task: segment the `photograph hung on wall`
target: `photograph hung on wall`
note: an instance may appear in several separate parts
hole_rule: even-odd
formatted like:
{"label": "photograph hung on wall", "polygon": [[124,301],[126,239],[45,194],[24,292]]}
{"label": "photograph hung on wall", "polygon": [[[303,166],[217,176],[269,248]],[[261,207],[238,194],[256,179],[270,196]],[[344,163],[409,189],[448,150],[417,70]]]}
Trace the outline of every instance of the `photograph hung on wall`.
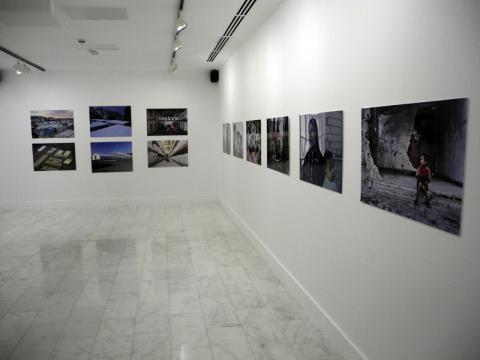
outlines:
{"label": "photograph hung on wall", "polygon": [[244,134],[243,127],[243,122],[235,122],[237,123],[233,123],[233,155],[236,157],[243,159],[243,132]]}
{"label": "photograph hung on wall", "polygon": [[178,135],[188,135],[188,127],[187,108],[171,108],[169,109],[147,109],[147,136],[161,136],[165,135],[169,136]]}
{"label": "photograph hung on wall", "polygon": [[300,127],[300,179],[307,182],[341,193],[342,189],[343,147],[343,111],[334,111],[314,114],[299,115]]}
{"label": "photograph hung on wall", "polygon": [[289,158],[289,135],[288,116],[280,117],[267,119],[267,167],[285,174],[289,175],[289,167],[290,163]]}
{"label": "photograph hung on wall", "polygon": [[223,124],[223,152],[227,154],[231,154],[231,128],[230,123],[225,123],[227,124]]}
{"label": "photograph hung on wall", "polygon": [[92,106],[89,108],[90,124],[90,131],[91,137],[128,137],[132,136],[132,131],[131,106]]}
{"label": "photograph hung on wall", "polygon": [[369,108],[362,109],[362,172],[361,201],[363,202],[454,234],[460,234],[465,164],[465,158],[469,101],[465,98]]}
{"label": "photograph hung on wall", "polygon": [[173,167],[188,167],[188,140],[162,140],[160,141],[149,141],[147,146],[148,150],[148,168]]}
{"label": "photograph hung on wall", "polygon": [[247,157],[247,161],[260,165],[261,165],[261,120],[246,121],[246,143]]}
{"label": "photograph hung on wall", "polygon": [[44,143],[40,144],[32,144],[33,163],[34,171],[55,171],[76,170],[75,145],[74,143]]}
{"label": "photograph hung on wall", "polygon": [[93,142],[91,145],[91,155],[92,171],[93,173],[116,172],[130,172],[133,170],[132,153],[132,142]]}
{"label": "photograph hung on wall", "polygon": [[72,110],[39,110],[39,111],[30,111],[32,138],[74,138],[74,116]]}

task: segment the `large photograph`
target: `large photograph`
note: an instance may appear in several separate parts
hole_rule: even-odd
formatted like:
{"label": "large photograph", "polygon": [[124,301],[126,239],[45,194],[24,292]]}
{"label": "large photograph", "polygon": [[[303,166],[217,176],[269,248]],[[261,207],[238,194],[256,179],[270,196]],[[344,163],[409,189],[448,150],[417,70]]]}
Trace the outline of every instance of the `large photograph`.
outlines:
{"label": "large photograph", "polygon": [[468,99],[459,99],[369,108],[362,109],[362,174],[361,201],[380,208],[454,234],[460,234],[465,164],[465,153],[468,113]]}
{"label": "large photograph", "polygon": [[227,124],[223,124],[223,152],[227,154],[231,154],[231,126],[228,122]]}
{"label": "large photograph", "polygon": [[31,126],[32,138],[74,138],[74,118],[72,110],[43,110],[41,111],[31,111]]}
{"label": "large photograph", "polygon": [[92,106],[89,108],[90,122],[90,129],[91,137],[128,137],[132,136],[131,106]]}
{"label": "large photograph", "polygon": [[280,117],[274,118],[267,119],[267,167],[285,174],[289,175],[289,136],[288,117]]}
{"label": "large photograph", "polygon": [[188,166],[188,140],[163,140],[161,141],[149,141],[147,146],[148,150],[148,168],[169,167],[184,167]]}
{"label": "large photograph", "polygon": [[45,143],[41,144],[32,144],[33,163],[34,171],[53,171],[76,170],[75,147],[75,143]]}
{"label": "large photograph", "polygon": [[247,161],[260,165],[261,165],[261,120],[246,121],[246,141]]}
{"label": "large photograph", "polygon": [[178,135],[188,135],[188,131],[187,108],[179,108],[177,109],[147,109],[147,136]]}
{"label": "large photograph", "polygon": [[235,122],[237,123],[233,123],[233,155],[236,157],[243,159],[243,133],[244,135],[243,126],[243,122]]}
{"label": "large photograph", "polygon": [[342,192],[343,147],[343,111],[334,111],[315,114],[299,115],[300,127],[300,179],[336,192]]}
{"label": "large photograph", "polygon": [[114,172],[130,172],[133,170],[132,155],[132,142],[95,142],[91,144],[91,153],[92,171],[93,173]]}

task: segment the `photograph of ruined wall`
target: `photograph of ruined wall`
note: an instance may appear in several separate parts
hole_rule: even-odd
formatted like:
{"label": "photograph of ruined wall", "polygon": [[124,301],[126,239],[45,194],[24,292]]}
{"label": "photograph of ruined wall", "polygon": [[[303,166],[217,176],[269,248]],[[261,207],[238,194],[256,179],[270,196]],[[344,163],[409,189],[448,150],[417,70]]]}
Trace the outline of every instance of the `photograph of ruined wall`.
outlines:
{"label": "photograph of ruined wall", "polygon": [[131,106],[92,106],[89,108],[90,122],[90,132],[92,137],[128,137],[132,136]]}
{"label": "photograph of ruined wall", "polygon": [[246,121],[246,137],[247,161],[260,165],[261,165],[261,120],[255,120],[251,121]]}
{"label": "photograph of ruined wall", "polygon": [[31,126],[32,138],[74,138],[74,127],[73,110],[44,110],[42,111],[31,111]]}
{"label": "photograph of ruined wall", "polygon": [[223,124],[223,152],[227,154],[231,154],[231,127],[229,123],[225,124]]}
{"label": "photograph of ruined wall", "polygon": [[76,170],[75,147],[75,143],[44,143],[40,144],[32,144],[33,163],[34,171],[55,171]]}
{"label": "photograph of ruined wall", "polygon": [[454,234],[460,235],[463,192],[468,111],[468,99],[458,99],[362,109],[362,172],[361,201],[448,232]]}
{"label": "photograph of ruined wall", "polygon": [[186,135],[188,134],[187,108],[179,108],[177,109],[147,109],[147,136],[178,135]]}
{"label": "photograph of ruined wall", "polygon": [[171,167],[184,167],[188,166],[188,141],[184,140],[163,140],[161,141],[149,141],[147,146],[148,150],[148,168]]}
{"label": "photograph of ruined wall", "polygon": [[307,182],[341,193],[342,191],[343,147],[343,111],[334,111],[315,114],[299,115],[300,127],[300,179]]}
{"label": "photograph of ruined wall", "polygon": [[243,127],[243,122],[235,122],[237,123],[233,123],[233,155],[236,157],[243,159],[243,132],[244,134]]}
{"label": "photograph of ruined wall", "polygon": [[289,175],[289,137],[288,116],[267,119],[267,167],[274,170]]}

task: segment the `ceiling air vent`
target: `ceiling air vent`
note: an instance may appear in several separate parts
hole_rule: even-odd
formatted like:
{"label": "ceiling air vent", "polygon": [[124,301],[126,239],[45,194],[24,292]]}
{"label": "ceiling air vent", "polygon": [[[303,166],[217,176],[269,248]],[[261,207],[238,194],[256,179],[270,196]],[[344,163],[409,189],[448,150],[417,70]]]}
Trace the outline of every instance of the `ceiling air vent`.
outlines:
{"label": "ceiling air vent", "polygon": [[245,0],[240,8],[237,13],[232,20],[224,33],[219,40],[209,56],[206,62],[213,62],[217,56],[221,51],[225,45],[230,39],[240,24],[256,2],[258,0]]}

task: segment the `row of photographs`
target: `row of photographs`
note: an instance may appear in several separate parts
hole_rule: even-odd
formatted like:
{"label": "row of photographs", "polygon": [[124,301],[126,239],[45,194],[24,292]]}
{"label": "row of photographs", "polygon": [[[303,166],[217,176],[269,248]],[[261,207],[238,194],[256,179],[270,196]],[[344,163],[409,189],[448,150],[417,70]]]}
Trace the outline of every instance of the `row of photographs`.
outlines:
{"label": "row of photographs", "polygon": [[[132,142],[126,141],[118,142],[97,142],[91,143],[91,164],[93,173],[112,172],[129,172],[133,171],[133,159]],[[38,143],[32,145],[33,163],[34,171],[61,171],[76,170],[76,155],[74,143]],[[188,167],[188,140],[162,140],[160,141],[147,141],[148,161],[148,168],[171,167]]]}
{"label": "row of photographs", "polygon": [[[90,128],[90,133],[91,137],[132,137],[132,125],[131,106],[92,106],[89,108]],[[74,125],[74,114],[73,110],[42,110],[30,112],[32,138],[36,139],[47,138],[74,138],[75,134]],[[148,136],[169,136],[188,135],[188,121],[186,108],[171,108],[167,109],[146,109],[147,133]]]}
{"label": "row of photographs", "polygon": [[[343,137],[343,111],[334,111],[323,113],[300,115],[300,180],[341,193],[342,189]],[[288,175],[290,171],[289,117],[270,118],[266,120],[267,134],[267,167]],[[245,132],[243,122],[233,123],[233,156],[244,159],[243,139],[246,139],[246,160],[261,166],[262,161],[261,148],[261,130],[262,124],[261,120],[246,121]],[[232,125],[226,122],[223,126],[223,152],[231,155],[232,139]]]}
{"label": "row of photographs", "polygon": [[[457,235],[461,233],[461,227],[469,99],[465,98],[365,108],[361,110],[361,201],[365,203]],[[341,193],[343,172],[343,111],[299,115],[299,160],[301,180]],[[233,146],[233,156],[244,158],[244,136],[246,149],[246,161],[262,165],[262,120],[252,120],[244,122],[223,124],[223,153],[230,154]],[[289,117],[266,118],[266,159],[268,168],[288,174],[290,170]]]}

